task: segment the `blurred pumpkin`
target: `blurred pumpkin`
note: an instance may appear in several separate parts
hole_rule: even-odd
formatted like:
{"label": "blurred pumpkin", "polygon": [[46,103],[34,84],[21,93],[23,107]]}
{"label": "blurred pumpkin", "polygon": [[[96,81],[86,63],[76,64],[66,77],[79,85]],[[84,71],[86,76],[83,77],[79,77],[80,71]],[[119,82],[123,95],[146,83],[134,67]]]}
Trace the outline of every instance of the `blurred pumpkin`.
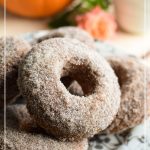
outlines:
{"label": "blurred pumpkin", "polygon": [[[35,18],[41,18],[54,15],[62,10],[70,4],[73,0],[6,0],[6,6],[7,10],[15,14],[26,17]],[[4,6],[4,0],[0,0],[0,4]]]}

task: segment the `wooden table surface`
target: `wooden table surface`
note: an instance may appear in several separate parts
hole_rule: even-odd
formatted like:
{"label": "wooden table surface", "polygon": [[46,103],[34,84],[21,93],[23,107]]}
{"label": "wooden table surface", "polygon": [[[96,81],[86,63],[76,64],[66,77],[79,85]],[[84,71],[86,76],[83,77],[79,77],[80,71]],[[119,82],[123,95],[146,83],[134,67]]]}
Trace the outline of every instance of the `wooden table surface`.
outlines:
{"label": "wooden table surface", "polygon": [[[116,34],[116,36],[109,40],[107,41],[110,43],[120,48],[125,51],[129,51],[132,53],[140,54],[142,51],[142,53],[148,50],[150,50],[150,33],[146,35],[133,35],[122,31],[118,31]],[[7,13],[6,24],[6,34],[9,35],[20,35],[25,33],[30,32],[41,30],[45,30],[49,29],[47,24],[48,24],[49,19],[45,19],[37,20],[30,19],[18,17],[14,15]],[[0,9],[0,35],[4,35],[4,18],[3,16],[4,14],[2,9]]]}

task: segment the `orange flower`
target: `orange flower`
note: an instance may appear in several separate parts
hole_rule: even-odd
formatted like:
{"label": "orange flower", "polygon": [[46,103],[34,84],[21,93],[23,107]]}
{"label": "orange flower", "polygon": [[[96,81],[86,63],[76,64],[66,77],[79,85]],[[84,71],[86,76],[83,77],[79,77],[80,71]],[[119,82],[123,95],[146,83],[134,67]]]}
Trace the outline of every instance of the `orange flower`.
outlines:
{"label": "orange flower", "polygon": [[91,34],[94,38],[98,39],[103,40],[107,39],[113,36],[116,30],[117,26],[117,25],[114,18],[111,14],[104,12],[100,7],[96,6],[93,10],[84,14],[76,16],[76,20],[77,24],[80,28],[84,29]]}

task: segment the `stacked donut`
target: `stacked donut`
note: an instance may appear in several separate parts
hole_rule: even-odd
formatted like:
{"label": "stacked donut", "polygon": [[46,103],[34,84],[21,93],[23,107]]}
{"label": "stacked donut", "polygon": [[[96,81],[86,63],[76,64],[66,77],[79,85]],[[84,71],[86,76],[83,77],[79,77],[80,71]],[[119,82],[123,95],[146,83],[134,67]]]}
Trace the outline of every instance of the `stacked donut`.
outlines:
{"label": "stacked donut", "polygon": [[[102,131],[106,130],[110,132],[119,132],[130,128],[142,122],[144,118],[144,72],[142,60],[130,57],[110,57],[105,59],[95,51],[95,43],[92,37],[83,30],[73,27],[64,27],[52,31],[46,35],[33,41],[32,46],[23,40],[14,37],[0,38],[0,88],[5,90],[1,90],[0,97],[0,106],[3,107],[5,99],[7,104],[6,113],[7,129],[6,141],[3,140],[3,126],[0,127],[0,149],[3,149],[5,145],[9,149],[33,149],[66,150],[87,150],[88,144],[87,139]],[[22,95],[26,101],[26,103],[21,105],[21,104],[10,105],[18,95]],[[0,117],[1,125],[3,124],[3,117],[4,111],[0,110]],[[5,54],[3,52],[5,46]]]}

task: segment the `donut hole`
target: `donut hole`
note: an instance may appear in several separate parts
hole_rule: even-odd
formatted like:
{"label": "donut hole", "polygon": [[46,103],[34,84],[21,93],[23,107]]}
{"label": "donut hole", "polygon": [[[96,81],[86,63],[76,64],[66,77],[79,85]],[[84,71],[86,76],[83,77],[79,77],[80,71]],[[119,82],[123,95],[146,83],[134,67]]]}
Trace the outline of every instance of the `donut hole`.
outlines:
{"label": "donut hole", "polygon": [[115,73],[118,78],[118,82],[121,89],[123,88],[123,84],[124,86],[126,82],[128,82],[129,78],[128,80],[128,74],[126,69],[121,66],[112,66],[113,69]]}
{"label": "donut hole", "polygon": [[61,81],[69,92],[73,95],[78,96],[84,96],[84,94],[83,90],[81,86],[78,82],[79,81],[77,81],[72,78],[68,76],[64,77],[63,78],[62,76]]}
{"label": "donut hole", "polygon": [[[96,88],[96,78],[94,72],[88,64],[89,63],[72,64],[69,62],[70,63],[66,63],[65,67],[62,70],[62,75],[60,79],[60,80],[64,85],[66,88],[70,93],[70,94],[78,96],[88,96],[93,94]],[[64,76],[64,74],[67,74],[67,76]]]}
{"label": "donut hole", "polygon": [[63,76],[65,77],[61,77],[60,81],[64,84],[64,85],[68,90],[68,88],[71,84],[73,80],[74,79],[69,76]]}
{"label": "donut hole", "polygon": [[56,32],[54,33],[50,35],[49,34],[49,38],[63,38],[64,36],[64,34],[59,32]]}
{"label": "donut hole", "polygon": [[37,40],[38,43],[43,42],[41,41],[47,40],[53,38],[63,38],[64,36],[64,34],[57,32],[50,34],[42,37]]}

